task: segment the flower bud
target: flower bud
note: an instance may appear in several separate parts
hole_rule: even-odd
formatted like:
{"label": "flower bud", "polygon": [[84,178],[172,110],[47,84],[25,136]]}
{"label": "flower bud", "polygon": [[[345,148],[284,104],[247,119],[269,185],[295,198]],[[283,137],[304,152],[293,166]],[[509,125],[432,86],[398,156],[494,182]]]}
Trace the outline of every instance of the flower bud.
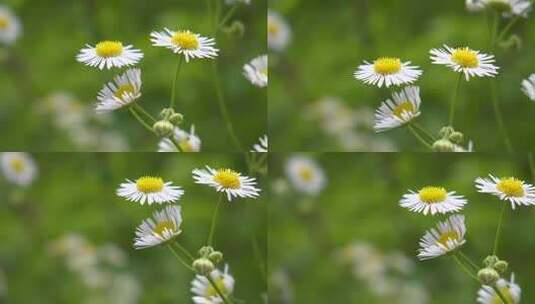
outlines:
{"label": "flower bud", "polygon": [[507,262],[503,260],[500,260],[496,262],[493,267],[495,270],[501,274],[503,274],[507,271],[508,265],[508,263]]}
{"label": "flower bud", "polygon": [[161,110],[160,115],[161,119],[166,120],[168,120],[170,116],[174,114],[176,112],[171,108],[165,108]]}
{"label": "flower bud", "polygon": [[208,257],[214,251],[213,247],[209,246],[202,246],[204,247],[200,248],[198,252],[200,256],[204,257]]}
{"label": "flower bud", "polygon": [[173,125],[178,125],[182,123],[183,119],[183,115],[179,113],[175,113],[171,115],[170,115],[168,119]]}
{"label": "flower bud", "polygon": [[233,21],[231,25],[228,26],[223,28],[223,32],[224,32],[228,35],[234,37],[243,37],[243,36],[245,32],[245,24],[239,21]]}
{"label": "flower bud", "polygon": [[486,3],[487,7],[494,9],[500,12],[511,12],[512,8],[511,4],[510,4],[509,0],[486,0]]}
{"label": "flower bud", "polygon": [[487,267],[494,267],[494,266],[499,260],[499,258],[497,256],[493,255],[489,256],[488,256],[483,260],[483,264]]}
{"label": "flower bud", "polygon": [[433,143],[432,147],[433,151],[438,152],[453,152],[454,150],[454,146],[452,142],[451,142],[447,139],[440,139]]}
{"label": "flower bud", "polygon": [[171,135],[172,135],[174,129],[174,125],[168,121],[166,120],[161,120],[154,123],[153,128],[153,129],[157,136],[162,137],[167,137]]}
{"label": "flower bud", "polygon": [[439,131],[439,135],[444,138],[446,138],[450,136],[454,131],[453,127],[449,126],[448,126],[441,128],[441,130]]}
{"label": "flower bud", "polygon": [[194,261],[192,265],[194,269],[198,274],[203,275],[209,275],[215,268],[213,262],[208,259],[203,257],[198,259]]}
{"label": "flower bud", "polygon": [[223,259],[223,255],[222,253],[218,251],[213,251],[215,252],[210,253],[208,257],[214,264],[216,264],[220,263]]}
{"label": "flower bud", "polygon": [[488,267],[487,267],[480,270],[479,271],[477,275],[480,282],[485,285],[493,285],[498,281],[500,277],[498,273],[495,269]]}
{"label": "flower bud", "polygon": [[459,144],[463,141],[464,137],[464,135],[460,132],[454,131],[456,132],[451,133],[451,135],[449,137],[450,140],[455,143]]}

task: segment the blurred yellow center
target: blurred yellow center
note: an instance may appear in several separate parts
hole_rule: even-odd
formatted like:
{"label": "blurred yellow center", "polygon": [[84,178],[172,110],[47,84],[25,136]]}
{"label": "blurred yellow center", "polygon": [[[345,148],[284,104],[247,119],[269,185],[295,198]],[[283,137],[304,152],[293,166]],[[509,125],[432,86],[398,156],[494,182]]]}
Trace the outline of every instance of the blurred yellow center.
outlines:
{"label": "blurred yellow center", "polygon": [[105,41],[98,43],[96,46],[96,52],[98,56],[108,58],[112,57],[116,57],[122,54],[123,50],[123,45],[121,42],[115,41]]}
{"label": "blurred yellow center", "polygon": [[197,36],[189,31],[179,31],[174,34],[171,39],[172,43],[179,47],[183,49],[189,50],[193,50],[198,49],[199,45],[199,42]]}
{"label": "blurred yellow center", "polygon": [[10,165],[13,170],[18,173],[20,173],[24,170],[25,166],[25,164],[24,160],[18,157],[13,157],[10,161]]}
{"label": "blurred yellow center", "polygon": [[153,230],[154,234],[156,234],[163,237],[165,231],[170,231],[172,232],[176,230],[175,224],[171,221],[165,220],[164,221],[158,222],[156,226]]}
{"label": "blurred yellow center", "polygon": [[383,57],[378,59],[374,62],[374,68],[375,72],[380,74],[383,75],[388,75],[398,73],[401,69],[401,62],[399,58]]}
{"label": "blurred yellow center", "polygon": [[267,78],[268,74],[268,69],[267,67],[260,70],[261,75],[262,74],[266,76]]}
{"label": "blurred yellow center", "polygon": [[[215,280],[214,279],[215,284],[221,293],[226,296],[229,292],[225,286],[223,278],[219,278]],[[206,289],[205,293],[206,291],[205,297],[209,297],[208,298],[217,296],[219,295],[216,289],[210,284]]]}
{"label": "blurred yellow center", "polygon": [[[504,287],[499,288],[499,289],[501,293],[507,301],[507,303],[515,303],[515,302],[508,287]],[[494,304],[504,304],[498,294],[495,294],[491,303]]]}
{"label": "blurred yellow center", "polygon": [[437,243],[442,245],[445,247],[447,247],[449,240],[454,241],[459,239],[459,234],[455,231],[448,231],[443,233],[438,237]]}
{"label": "blurred yellow center", "polygon": [[303,181],[308,182],[309,182],[313,179],[314,175],[314,174],[313,170],[309,167],[308,166],[304,166],[299,169],[299,175]]}
{"label": "blurred yellow center", "polygon": [[135,89],[133,85],[129,84],[125,84],[118,87],[118,88],[114,95],[118,98],[123,100],[123,96],[126,92],[127,93],[133,94],[135,91]]}
{"label": "blurred yellow center", "polygon": [[164,181],[161,179],[162,178],[149,176],[145,176],[140,178],[136,181],[137,190],[144,193],[150,193],[159,192],[163,189],[164,185]]}
{"label": "blurred yellow center", "polygon": [[189,140],[183,140],[179,142],[179,146],[182,152],[194,152],[193,149],[193,148]]}
{"label": "blurred yellow center", "polygon": [[267,25],[268,30],[268,34],[275,35],[279,32],[279,27],[277,23],[272,21],[269,21],[268,19],[268,27]]}
{"label": "blurred yellow center", "polygon": [[393,115],[401,119],[403,116],[402,114],[406,112],[411,113],[415,110],[413,105],[410,101],[406,101],[397,105],[393,112]]}
{"label": "blurred yellow center", "polygon": [[8,19],[3,16],[0,16],[0,29],[5,29],[9,26],[9,22]]}
{"label": "blurred yellow center", "polygon": [[507,177],[509,178],[501,178],[496,187],[500,191],[511,197],[520,197],[524,196],[524,190],[523,185],[521,181],[517,179],[512,177]]}
{"label": "blurred yellow center", "polygon": [[446,199],[447,195],[447,193],[446,189],[442,187],[427,186],[422,188],[419,192],[420,201],[430,204],[442,202]]}
{"label": "blurred yellow center", "polygon": [[236,172],[230,169],[221,169],[217,171],[217,172],[214,176],[214,181],[221,185],[223,187],[229,189],[236,189],[240,188],[241,184],[239,174]]}
{"label": "blurred yellow center", "polygon": [[451,60],[453,61],[459,65],[464,68],[474,68],[478,67],[479,64],[479,60],[476,52],[466,47],[464,48],[459,48],[455,50],[454,51],[451,56]]}

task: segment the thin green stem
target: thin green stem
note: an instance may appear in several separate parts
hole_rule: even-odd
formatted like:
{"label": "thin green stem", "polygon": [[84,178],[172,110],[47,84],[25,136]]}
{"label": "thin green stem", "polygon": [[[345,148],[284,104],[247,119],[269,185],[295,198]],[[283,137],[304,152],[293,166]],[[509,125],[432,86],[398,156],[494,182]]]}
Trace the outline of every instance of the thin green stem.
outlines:
{"label": "thin green stem", "polygon": [[509,304],[509,302],[506,298],[502,293],[500,289],[495,286],[497,285],[493,285],[492,287],[493,289],[500,298],[504,304]]}
{"label": "thin green stem", "polygon": [[491,43],[493,52],[495,51],[497,42],[497,37],[499,25],[500,17],[498,12],[496,11],[494,11],[493,18],[493,20],[491,32]]}
{"label": "thin green stem", "polygon": [[412,125],[421,132],[425,134],[427,137],[433,141],[437,140],[436,139],[431,132],[428,131],[418,123],[417,122],[413,122]]}
{"label": "thin green stem", "polygon": [[533,152],[529,152],[531,153],[528,153],[528,158],[530,170],[532,177],[533,180],[535,180],[535,162],[533,156]]}
{"label": "thin green stem", "polygon": [[205,276],[214,289],[223,301],[226,304],[232,304],[233,302],[221,291],[219,287],[210,275],[206,275],[208,276]]}
{"label": "thin green stem", "polygon": [[476,280],[477,281],[479,281],[476,275],[466,267],[456,255],[457,254],[453,254],[452,256],[455,261],[462,270],[472,278]]}
{"label": "thin green stem", "polygon": [[459,75],[457,79],[456,85],[450,106],[449,117],[449,124],[452,128],[453,126],[454,117],[455,113],[455,109],[457,101],[460,91],[461,82],[462,82],[463,73],[459,73]]}
{"label": "thin green stem", "polygon": [[519,15],[517,15],[517,16],[510,20],[510,21],[499,34],[497,39],[495,43],[499,43],[504,37],[519,20],[520,20],[521,16]]}
{"label": "thin green stem", "polygon": [[461,251],[458,251],[459,256],[465,260],[475,271],[478,271],[480,268],[477,264],[472,261],[472,259],[471,259]]}
{"label": "thin green stem", "polygon": [[238,3],[240,2],[237,2],[227,13],[222,19],[219,23],[217,27],[217,31],[219,31],[228,21],[233,16],[235,12],[238,7]]}
{"label": "thin green stem", "polygon": [[176,69],[175,76],[174,78],[172,87],[171,98],[169,106],[170,108],[174,109],[176,92],[176,84],[179,77],[180,72],[183,61],[183,56],[179,56],[178,63]]}
{"label": "thin green stem", "polygon": [[140,112],[148,118],[152,123],[156,122],[156,119],[147,111],[140,105],[138,103],[134,103],[134,108]]}
{"label": "thin green stem", "polygon": [[210,230],[207,243],[209,245],[207,246],[212,246],[215,229],[216,224],[219,211],[220,207],[221,204],[224,199],[224,194],[221,194],[219,199],[216,205],[216,207],[213,213]]}
{"label": "thin green stem", "polygon": [[153,128],[144,121],[141,116],[137,113],[133,107],[129,107],[129,110],[132,114],[142,126],[146,128],[149,132],[154,134]]}
{"label": "thin green stem", "polygon": [[502,202],[502,205],[500,214],[497,228],[494,242],[493,251],[493,255],[497,255],[498,248],[499,244],[499,239],[501,234],[502,226],[503,219],[506,211],[507,205],[505,202]]}
{"label": "thin green stem", "polygon": [[431,143],[430,145],[423,137],[421,137],[413,127],[411,124],[408,124],[407,126],[410,131],[417,139],[421,144],[430,149],[432,149]]}
{"label": "thin green stem", "polygon": [[191,262],[195,259],[191,253],[185,248],[177,242],[172,243],[188,258]]}
{"label": "thin green stem", "polygon": [[192,271],[193,272],[195,272],[191,265],[190,265],[186,262],[183,259],[170,244],[167,244],[168,247],[176,258],[178,259],[180,263],[188,269]]}
{"label": "thin green stem", "polygon": [[503,119],[503,118],[499,104],[498,97],[498,92],[496,80],[494,78],[490,80],[491,84],[491,97],[496,120],[498,124],[499,131],[503,138],[506,148],[509,153],[513,152],[513,148],[510,140],[507,133]]}

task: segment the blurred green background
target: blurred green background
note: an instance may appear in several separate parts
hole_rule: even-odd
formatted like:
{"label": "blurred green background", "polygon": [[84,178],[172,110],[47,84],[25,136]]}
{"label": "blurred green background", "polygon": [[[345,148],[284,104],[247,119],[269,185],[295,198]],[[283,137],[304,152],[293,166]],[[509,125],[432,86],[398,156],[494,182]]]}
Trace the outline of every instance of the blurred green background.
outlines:
{"label": "blurred green background", "polygon": [[[364,60],[373,60],[381,56],[395,56],[421,67],[425,73],[416,83],[421,89],[422,104],[419,122],[435,133],[447,123],[448,110],[457,75],[445,66],[432,65],[428,54],[429,50],[447,44],[451,46],[468,46],[488,53],[489,38],[486,12],[472,13],[465,10],[465,0],[447,1],[397,0],[385,1],[360,0],[342,1],[269,0],[269,8],[285,17],[293,32],[293,38],[285,52],[270,52],[271,81],[269,91],[269,125],[273,151],[381,151],[398,149],[402,151],[424,150],[406,129],[399,129],[380,134],[374,134],[369,121],[379,104],[390,96],[389,90],[365,85],[353,78],[352,74]],[[498,48],[497,65],[501,67],[498,79],[503,114],[514,148],[518,151],[530,150],[534,145],[532,118],[535,114],[535,105],[520,90],[521,81],[535,71],[535,25],[533,11],[529,18],[520,20],[512,31],[522,39],[522,48],[509,50]],[[505,150],[493,113],[488,79],[474,79],[462,85],[454,126],[474,141],[476,151]],[[317,120],[307,118],[307,112],[314,102],[326,96],[338,98],[346,109],[341,112],[364,111],[368,116],[357,115],[355,127],[340,135],[325,132]],[[502,19],[502,29],[507,21]]]}
{"label": "blurred green background", "polygon": [[[116,111],[105,119],[93,117],[97,93],[107,81],[122,70],[101,71],[76,62],[75,56],[85,44],[94,44],[101,40],[120,40],[142,50],[145,56],[138,66],[142,69],[143,82],[141,104],[155,114],[168,105],[176,66],[177,57],[169,50],[151,45],[149,34],[153,31],[181,27],[211,37],[210,20],[205,1],[181,0],[138,1],[126,0],[109,1],[93,0],[64,1],[60,0],[9,0],[3,1],[22,21],[23,35],[10,50],[1,46],[0,101],[0,128],[4,130],[0,149],[42,151],[115,151],[119,150],[156,151],[158,141],[137,123],[128,111]],[[224,92],[237,135],[247,150],[266,132],[266,92],[251,85],[242,75],[242,66],[253,58],[266,52],[266,0],[254,0],[251,5],[239,5],[234,20],[242,21],[246,29],[242,38],[220,33],[216,43],[221,52],[217,59]],[[202,151],[234,151],[219,111],[211,74],[211,60],[195,60],[183,67],[177,89],[177,110],[185,115],[184,130],[193,124],[203,143]],[[57,92],[68,92],[79,105],[59,109],[58,124],[51,115],[43,115],[44,99]],[[66,116],[72,111],[81,112],[77,118],[67,121]],[[87,128],[77,133],[71,134],[89,119]],[[230,6],[223,5],[226,13]]]}
{"label": "blurred green background", "polygon": [[[0,302],[7,303],[191,303],[190,282],[194,276],[178,262],[165,245],[141,250],[133,250],[132,243],[135,229],[143,220],[151,215],[154,208],[126,201],[116,196],[115,191],[125,178],[133,179],[146,174],[160,175],[166,180],[183,187],[185,193],[180,202],[183,218],[182,233],[177,239],[182,245],[194,252],[206,242],[212,215],[218,196],[213,188],[193,183],[191,170],[209,165],[215,167],[228,167],[246,173],[243,157],[238,155],[204,154],[172,156],[172,155],[134,153],[124,154],[55,154],[34,154],[40,173],[34,184],[25,189],[16,188],[1,180],[0,233],[2,244],[0,251],[0,274],[4,272],[7,282],[7,298],[0,297]],[[256,200],[239,199],[221,206],[215,238],[215,247],[222,251],[235,279],[235,297],[249,303],[263,303],[261,297],[266,291],[265,280],[260,265],[265,265],[266,237],[266,218],[265,195]],[[109,288],[106,278],[97,277],[97,281],[105,286],[101,288],[90,288],[84,282],[92,279],[71,270],[63,257],[54,255],[52,249],[57,240],[73,233],[87,240],[93,246],[89,250],[111,244],[119,249],[127,260],[121,268],[105,268],[112,274],[123,273],[138,281],[138,288],[118,288],[119,300],[98,300],[103,289]],[[128,300],[134,293],[139,293],[138,301]],[[258,184],[263,189],[263,178]]]}
{"label": "blurred green background", "polygon": [[[474,303],[479,285],[460,270],[453,260],[443,257],[423,262],[416,261],[418,242],[423,234],[446,216],[426,216],[408,211],[398,205],[400,198],[411,189],[416,191],[426,185],[441,185],[466,197],[469,202],[463,210],[467,226],[466,243],[461,250],[478,263],[491,252],[501,205],[497,197],[476,192],[473,180],[491,173],[498,176],[515,176],[529,183],[534,183],[526,155],[507,156],[449,154],[439,157],[428,154],[336,154],[306,155],[317,160],[327,174],[327,187],[316,197],[308,197],[298,193],[288,184],[284,169],[288,155],[274,153],[270,159],[270,179],[272,191],[270,197],[268,237],[268,259],[271,278],[269,287],[270,299],[280,299],[274,303],[344,303],[398,303],[402,304],[431,303]],[[355,242],[365,243],[384,254],[396,252],[408,259],[403,267],[414,268],[401,279],[401,283],[415,282],[428,299],[404,303],[400,298],[386,300],[372,291],[382,282],[375,282],[372,289],[368,284],[370,274],[358,279],[353,276],[351,266],[337,258],[337,252]],[[535,252],[535,206],[507,209],[498,254],[509,262],[510,268],[516,275],[516,280],[522,289],[522,303],[534,303],[535,293],[531,285],[535,278],[535,262],[532,257]],[[358,268],[358,273],[378,263],[381,256],[375,255]],[[389,279],[396,275],[386,273]]]}

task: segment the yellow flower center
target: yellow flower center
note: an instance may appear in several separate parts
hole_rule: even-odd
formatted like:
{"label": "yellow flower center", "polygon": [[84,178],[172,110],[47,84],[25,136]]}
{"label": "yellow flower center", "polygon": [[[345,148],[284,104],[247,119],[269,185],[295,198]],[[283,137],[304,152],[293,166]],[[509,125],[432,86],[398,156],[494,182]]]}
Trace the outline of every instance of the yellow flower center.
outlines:
{"label": "yellow flower center", "polygon": [[447,195],[447,193],[446,189],[442,187],[427,186],[422,188],[419,192],[420,201],[430,204],[442,202],[446,199]]}
{"label": "yellow flower center", "polygon": [[467,47],[463,48],[458,48],[453,52],[450,59],[459,65],[464,68],[475,68],[479,66],[479,60],[476,52]]}
{"label": "yellow flower center", "polygon": [[523,185],[521,181],[515,178],[511,177],[506,177],[508,178],[501,178],[499,182],[496,187],[500,191],[511,197],[521,197],[525,195]]}
{"label": "yellow flower center", "polygon": [[308,182],[309,182],[313,179],[314,175],[314,174],[313,170],[309,167],[308,166],[304,166],[299,169],[299,175],[303,181]]}
{"label": "yellow flower center", "polygon": [[376,60],[375,60],[374,64],[374,68],[375,72],[380,74],[383,75],[388,75],[398,73],[401,69],[401,62],[399,58],[385,57],[383,57]]}
{"label": "yellow flower center", "polygon": [[193,147],[190,142],[190,141],[186,139],[187,140],[183,140],[179,141],[179,146],[181,150],[181,151],[186,152],[195,152],[193,151]]}
{"label": "yellow flower center", "polygon": [[163,179],[159,177],[145,176],[138,179],[137,178],[136,184],[137,190],[144,193],[152,193],[159,192],[163,189],[164,185],[164,183]]}
{"label": "yellow flower center", "polygon": [[6,17],[2,16],[0,16],[0,30],[6,29],[9,25],[9,21]]}
{"label": "yellow flower center", "polygon": [[154,229],[153,228],[153,233],[162,237],[164,236],[164,232],[167,231],[174,231],[177,229],[176,228],[175,224],[171,221],[167,220],[163,220],[165,221],[158,222]]}
{"label": "yellow flower center", "polygon": [[[507,301],[507,303],[515,303],[515,302],[509,289],[510,288],[504,287],[499,288],[499,289],[501,293]],[[494,297],[492,301],[493,304],[504,304],[499,295],[495,293]]]}
{"label": "yellow flower center", "polygon": [[[219,278],[213,281],[215,281],[215,284],[221,293],[226,296],[230,293],[229,292],[225,286],[223,278]],[[210,284],[206,289],[205,293],[205,297],[214,297],[219,295],[216,289]]]}
{"label": "yellow flower center", "polygon": [[129,84],[125,84],[118,87],[118,88],[114,95],[118,98],[122,100],[125,93],[134,93],[135,91],[135,89],[133,85]]}
{"label": "yellow flower center", "polygon": [[266,76],[267,78],[268,76],[268,69],[267,67],[260,70],[261,75],[262,74]]}
{"label": "yellow flower center", "polygon": [[241,184],[240,180],[239,175],[238,173],[230,169],[221,169],[217,171],[217,172],[214,176],[214,181],[215,181],[223,187],[229,189],[236,189],[240,188]]}
{"label": "yellow flower center", "polygon": [[10,161],[10,165],[13,170],[17,173],[21,173],[25,168],[25,163],[23,159],[18,157],[13,157]]}
{"label": "yellow flower center", "polygon": [[458,240],[459,238],[459,234],[455,231],[448,231],[443,233],[438,237],[437,243],[444,246],[445,247],[447,247],[447,245],[450,240],[453,241]]}
{"label": "yellow flower center", "polygon": [[121,42],[117,41],[102,41],[96,45],[96,52],[98,56],[106,58],[115,57],[116,57],[122,54],[123,50],[123,45]]}
{"label": "yellow flower center", "polygon": [[509,12],[512,10],[512,7],[509,1],[510,0],[487,0],[487,6],[488,6],[500,11]]}
{"label": "yellow flower center", "polygon": [[402,114],[406,112],[410,113],[414,112],[415,109],[413,105],[410,101],[406,101],[397,105],[393,112],[393,115],[401,119],[403,118],[403,115]]}
{"label": "yellow flower center", "polygon": [[268,20],[268,26],[267,24],[268,34],[275,35],[279,32],[279,25],[275,22]]}
{"label": "yellow flower center", "polygon": [[198,39],[196,35],[189,31],[179,31],[174,34],[171,39],[172,43],[179,47],[183,49],[190,50],[194,50],[199,48],[199,43]]}

